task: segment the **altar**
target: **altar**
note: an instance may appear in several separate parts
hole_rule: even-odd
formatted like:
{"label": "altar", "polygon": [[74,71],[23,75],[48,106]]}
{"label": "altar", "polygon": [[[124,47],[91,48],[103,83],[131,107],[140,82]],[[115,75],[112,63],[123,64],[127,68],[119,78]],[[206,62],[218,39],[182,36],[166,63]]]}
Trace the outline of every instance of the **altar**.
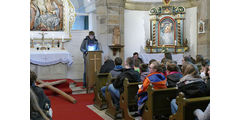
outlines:
{"label": "altar", "polygon": [[[161,61],[164,57],[164,53],[149,54],[145,53],[141,53],[139,56],[141,59],[142,57],[143,62],[147,64],[148,64],[151,59],[156,59],[157,61]],[[172,54],[172,60],[176,61],[178,65],[182,65],[183,55],[184,54]]]}
{"label": "altar", "polygon": [[30,55],[31,69],[31,70],[35,72],[40,80],[58,79],[62,79],[67,78],[67,68],[71,66],[73,62],[71,53],[65,50],[61,50],[52,48],[51,50],[41,50],[31,49]]}

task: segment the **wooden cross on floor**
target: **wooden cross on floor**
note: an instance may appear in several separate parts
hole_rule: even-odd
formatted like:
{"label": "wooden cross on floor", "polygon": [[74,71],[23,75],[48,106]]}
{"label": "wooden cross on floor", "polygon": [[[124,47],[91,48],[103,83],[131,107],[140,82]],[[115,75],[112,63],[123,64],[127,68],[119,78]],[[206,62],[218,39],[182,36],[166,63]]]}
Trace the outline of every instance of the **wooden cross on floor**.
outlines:
{"label": "wooden cross on floor", "polygon": [[37,86],[42,87],[46,87],[51,90],[61,95],[66,99],[73,103],[74,104],[78,101],[71,96],[67,94],[61,90],[53,86],[53,85],[60,84],[64,82],[66,82],[66,80],[51,82],[45,82],[41,80],[37,80],[37,82],[41,84],[37,85]]}
{"label": "wooden cross on floor", "polygon": [[94,71],[97,72],[97,60],[102,60],[99,58],[97,58],[96,54],[94,54],[94,58],[89,60],[94,61]]}

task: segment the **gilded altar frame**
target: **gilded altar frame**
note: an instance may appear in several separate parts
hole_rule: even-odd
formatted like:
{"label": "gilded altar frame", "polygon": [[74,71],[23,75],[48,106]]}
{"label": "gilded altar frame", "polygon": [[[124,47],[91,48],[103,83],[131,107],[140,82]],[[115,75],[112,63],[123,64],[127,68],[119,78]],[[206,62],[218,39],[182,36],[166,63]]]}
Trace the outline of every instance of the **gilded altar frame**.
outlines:
{"label": "gilded altar frame", "polygon": [[34,31],[30,30],[31,37],[35,40],[39,40],[43,38],[42,37],[40,33],[43,33],[44,32],[45,34],[44,38],[45,40],[52,39],[53,34],[54,34],[54,38],[57,39],[62,39],[63,36],[64,38],[64,40],[70,40],[72,36],[71,35],[71,30],[73,23],[74,25],[75,20],[76,12],[75,14],[75,9],[73,5],[70,0],[59,0],[62,2],[63,10],[63,26],[62,30],[58,31],[42,31],[38,30],[39,31]]}
{"label": "gilded altar frame", "polygon": [[188,50],[187,43],[187,42],[184,38],[184,24],[185,16],[184,18],[185,12],[185,8],[181,6],[171,6],[168,4],[163,6],[151,8],[149,12],[150,12],[150,39],[146,41],[146,45],[145,50],[148,53],[162,53],[169,52],[178,53],[182,53]]}

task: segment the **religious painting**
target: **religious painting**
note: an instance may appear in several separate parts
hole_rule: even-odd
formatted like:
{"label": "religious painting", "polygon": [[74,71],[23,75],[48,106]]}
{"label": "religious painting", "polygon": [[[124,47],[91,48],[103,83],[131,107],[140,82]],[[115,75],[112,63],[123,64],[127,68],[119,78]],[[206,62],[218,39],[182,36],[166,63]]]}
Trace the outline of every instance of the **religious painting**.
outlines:
{"label": "religious painting", "polygon": [[205,25],[204,21],[200,20],[198,26],[199,24],[198,29],[198,33],[205,33]]}
{"label": "religious painting", "polygon": [[160,22],[160,33],[159,31],[160,35],[160,43],[163,45],[173,45],[174,43],[174,23],[171,19],[167,18],[163,20]]}
{"label": "religious painting", "polygon": [[62,0],[31,0],[30,5],[30,30],[33,31],[63,31],[63,4]]}

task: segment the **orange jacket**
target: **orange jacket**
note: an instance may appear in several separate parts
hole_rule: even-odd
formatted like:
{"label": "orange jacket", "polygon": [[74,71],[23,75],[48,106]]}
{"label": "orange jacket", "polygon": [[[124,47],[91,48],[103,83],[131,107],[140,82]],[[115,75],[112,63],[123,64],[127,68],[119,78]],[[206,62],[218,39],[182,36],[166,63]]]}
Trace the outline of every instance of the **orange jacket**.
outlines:
{"label": "orange jacket", "polygon": [[141,88],[139,88],[138,93],[139,94],[143,93],[141,92],[146,92],[148,87],[151,82],[152,84],[154,89],[162,89],[167,88],[166,83],[167,80],[166,79],[164,75],[162,75],[164,74],[159,72],[155,72],[150,74],[143,80],[143,84]]}

